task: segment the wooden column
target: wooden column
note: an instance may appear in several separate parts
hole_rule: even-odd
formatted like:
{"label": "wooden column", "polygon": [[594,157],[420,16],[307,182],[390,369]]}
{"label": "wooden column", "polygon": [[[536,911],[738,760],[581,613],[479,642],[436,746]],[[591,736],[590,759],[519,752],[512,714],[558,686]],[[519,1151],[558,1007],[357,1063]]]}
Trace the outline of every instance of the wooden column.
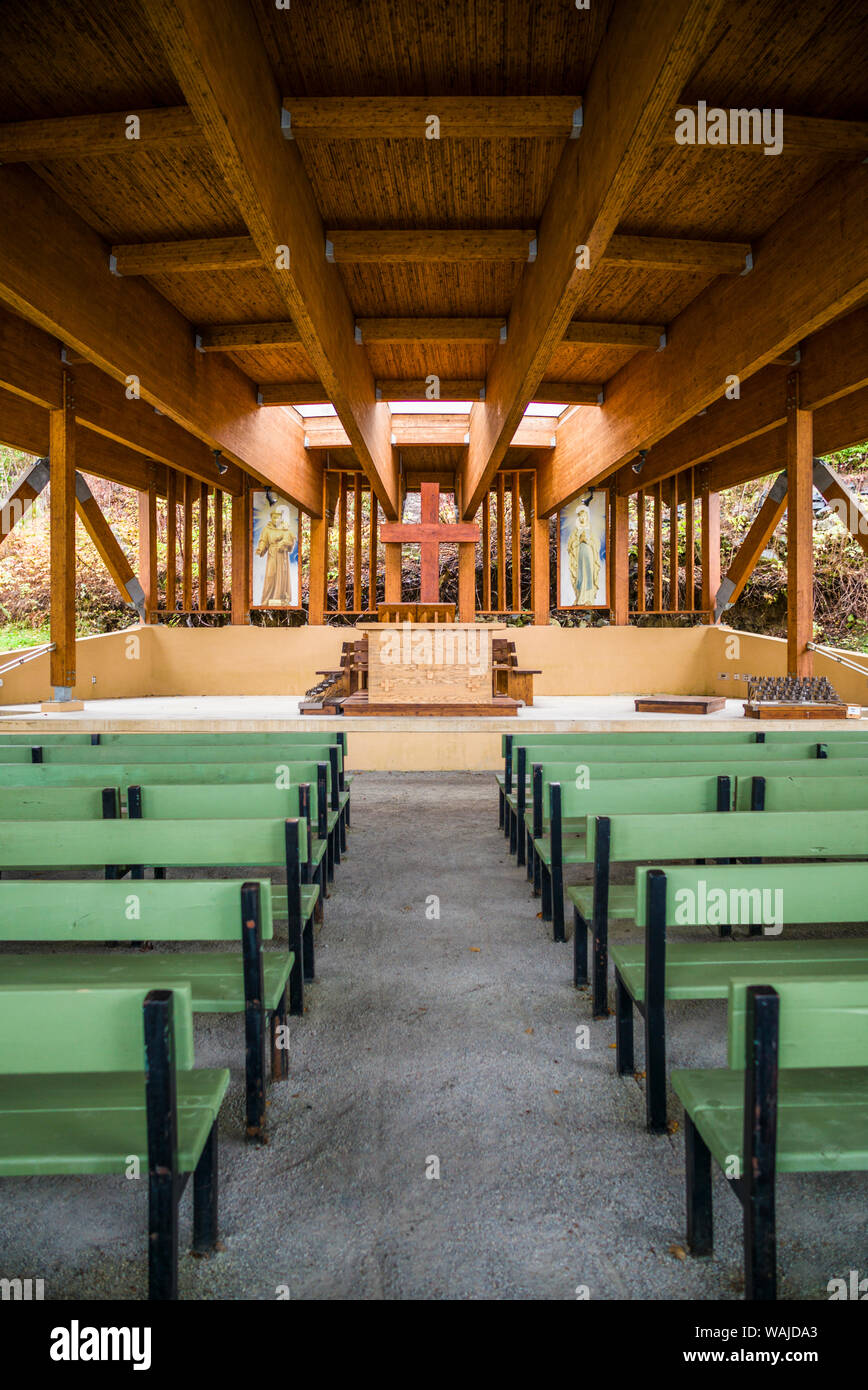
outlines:
{"label": "wooden column", "polygon": [[377,593],[379,524],[378,511],[378,501],[372,488],[370,494],[369,545],[368,611],[373,613],[377,612]]}
{"label": "wooden column", "polygon": [[214,586],[215,610],[219,612],[224,611],[224,601],[223,586],[224,582],[223,567],[223,547],[224,543],[223,526],[223,491],[217,486],[214,493],[214,566],[215,582]]}
{"label": "wooden column", "polygon": [[310,534],[308,588],[308,625],[323,625],[325,620],[328,559],[328,539],[329,519],[327,478],[323,468],[322,485],[322,514],[320,518],[310,517]]}
{"label": "wooden column", "polygon": [[653,599],[652,604],[652,610],[662,611],[663,607],[662,588],[662,539],[663,534],[662,521],[662,484],[658,482],[654,488],[654,519],[652,569]]}
{"label": "wooden column", "polygon": [[715,621],[714,611],[717,592],[720,587],[721,569],[720,538],[720,496],[718,492],[711,492],[703,481],[701,485],[701,556],[702,578],[702,608],[707,613],[706,622],[713,625]]}
{"label": "wooden column", "polygon": [[490,492],[486,491],[482,506],[482,612],[491,612],[491,532]]}
{"label": "wooden column", "polygon": [[145,608],[145,622],[150,623],[152,614],[158,606],[157,547],[157,494],[154,482],[150,482],[147,491],[140,490],[138,494],[138,577],[144,594]]}
{"label": "wooden column", "polygon": [[167,471],[167,567],[166,590],[166,612],[175,611],[177,600],[177,526],[178,474],[170,467]]}
{"label": "wooden column", "polygon": [[363,612],[361,575],[362,571],[361,563],[362,555],[362,506],[361,473],[356,473],[354,480],[354,525],[353,548],[353,612]]}
{"label": "wooden column", "polygon": [[475,600],[475,571],[476,547],[474,542],[461,542],[458,546],[459,578],[458,591],[458,617],[460,622],[473,623],[476,615]]}
{"label": "wooden column", "polygon": [[497,608],[499,612],[505,612],[507,608],[506,597],[505,566],[505,478],[502,472],[497,474],[497,511],[496,515],[497,529],[496,545],[497,549]]}
{"label": "wooden column", "polygon": [[512,476],[511,499],[512,559],[512,592],[511,603],[512,611],[521,612],[521,564],[520,541],[520,503],[519,476],[517,470]]}
{"label": "wooden column", "polygon": [[533,484],[532,559],[532,581],[534,625],[548,625],[550,618],[551,597],[550,590],[550,539],[551,527],[549,518],[540,518],[538,512],[538,480],[535,473]]}
{"label": "wooden column", "polygon": [[385,602],[397,604],[402,601],[401,548],[399,543],[386,543],[385,548]]}
{"label": "wooden column", "polygon": [[685,607],[686,611],[696,610],[695,592],[695,534],[694,519],[695,504],[694,471],[691,467],[683,476],[682,486],[685,503],[685,580],[686,590]]}
{"label": "wooden column", "polygon": [[640,490],[637,495],[637,612],[644,612],[646,605],[645,557],[645,490]]}
{"label": "wooden column", "polygon": [[185,474],[183,480],[183,511],[182,522],[183,526],[182,543],[183,547],[182,564],[182,610],[186,613],[191,613],[193,605],[193,498],[196,485],[193,478]]}
{"label": "wooden column", "polygon": [[678,584],[679,574],[678,539],[678,500],[679,494],[678,475],[673,475],[669,481],[669,610],[674,613],[679,612],[679,588]]}
{"label": "wooden column", "polygon": [[620,495],[613,487],[610,494],[610,521],[611,549],[610,580],[611,587],[610,604],[611,622],[615,625],[626,625],[629,620],[629,532],[628,528],[629,510],[629,497]]}
{"label": "wooden column", "polygon": [[811,412],[800,408],[799,372],[792,372],[787,379],[786,426],[786,452],[788,485],[787,528],[788,644],[787,662],[789,674],[801,677],[813,675],[813,653],[806,648],[813,635],[813,425]]}
{"label": "wooden column", "polygon": [[341,472],[338,513],[338,573],[337,606],[339,612],[346,612],[347,542],[348,481],[346,472]]}
{"label": "wooden column", "polygon": [[198,568],[199,610],[204,612],[207,608],[208,588],[208,502],[209,490],[207,484],[203,483],[200,485],[199,506],[199,543]]}
{"label": "wooden column", "polygon": [[231,605],[233,625],[248,624],[250,615],[250,556],[251,544],[250,521],[250,500],[246,476],[244,477],[241,494],[232,498],[231,537]]}
{"label": "wooden column", "polygon": [[50,479],[50,638],[56,648],[50,652],[50,682],[54,697],[67,699],[76,679],[75,621],[75,478],[76,464],[75,383],[70,373],[64,370],[62,376],[62,407],[50,412],[49,437]]}

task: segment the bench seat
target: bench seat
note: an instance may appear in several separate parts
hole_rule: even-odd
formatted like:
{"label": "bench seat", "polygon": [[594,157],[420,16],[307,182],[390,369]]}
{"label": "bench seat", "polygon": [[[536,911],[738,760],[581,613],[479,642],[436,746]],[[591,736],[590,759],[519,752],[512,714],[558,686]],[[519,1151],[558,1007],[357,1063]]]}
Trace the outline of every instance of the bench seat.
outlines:
{"label": "bench seat", "polygon": [[[147,1174],[148,1152],[144,1073],[110,1072],[103,1073],[11,1074],[0,1075],[0,1176],[13,1176],[125,1173],[132,1155],[137,1156]],[[192,1173],[207,1141],[231,1079],[228,1069],[179,1070],[176,1075],[178,1150],[179,1171]]]}
{"label": "bench seat", "polygon": [[[782,1069],[778,1076],[776,1160],[776,1172],[847,1171],[868,1170],[868,1067]],[[672,1085],[714,1158],[725,1171],[732,1155],[742,1158],[744,1121],[744,1072],[736,1069],[675,1070],[672,1074]]]}
{"label": "bench seat", "polygon": [[[587,845],[587,838],[585,833],[563,836],[562,861],[564,865],[584,864],[588,862]],[[544,865],[551,866],[551,837],[546,835],[533,840],[534,851]]]}
{"label": "bench seat", "polygon": [[[744,980],[754,983],[766,969],[773,971],[776,979],[812,981],[841,975],[843,969],[858,975],[868,974],[868,938],[788,941],[755,938],[738,942],[732,939],[666,943],[665,997],[669,999],[700,999],[727,998],[731,981]],[[645,944],[640,942],[613,946],[608,954],[633,1000],[641,1004],[645,997]]]}
{"label": "bench seat", "polygon": [[[635,920],[636,901],[634,885],[610,885],[608,892],[608,919],[626,920],[631,921]],[[591,922],[593,915],[594,889],[592,884],[567,888],[567,897],[578,910],[586,922]]]}
{"label": "bench seat", "polygon": [[[194,1013],[242,1013],[245,1008],[242,959],[238,951],[101,953],[87,952],[20,955],[4,955],[1,960],[4,983],[12,986],[33,985],[47,987],[85,987],[93,985],[138,986],[146,988],[167,988],[179,980],[190,984]],[[287,950],[263,951],[264,1007],[270,1011],[278,1009],[294,962],[294,954]]]}

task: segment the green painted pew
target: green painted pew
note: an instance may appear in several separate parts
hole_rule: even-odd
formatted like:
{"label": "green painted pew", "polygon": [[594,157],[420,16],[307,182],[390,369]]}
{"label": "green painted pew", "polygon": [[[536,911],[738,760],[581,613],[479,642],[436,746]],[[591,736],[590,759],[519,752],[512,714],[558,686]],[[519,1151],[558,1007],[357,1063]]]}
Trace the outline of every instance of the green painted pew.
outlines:
{"label": "green painted pew", "polygon": [[673,1086],[684,1107],[687,1227],[687,1247],[695,1257],[713,1254],[712,1159],[719,1165],[742,1204],[745,1292],[747,1301],[771,1301],[777,1298],[777,1236],[775,1215],[777,1175],[795,1172],[865,1172],[868,1168],[868,976],[843,970],[838,978],[795,980],[780,976],[771,962],[757,970],[753,981],[732,981],[729,992],[727,1068],[673,1071]]}
{"label": "green painted pew", "polygon": [[68,820],[114,818],[119,814],[120,799],[118,786],[93,788],[75,787],[45,788],[0,786],[0,820]]}
{"label": "green painted pew", "polygon": [[[78,870],[111,864],[133,866],[137,876],[147,867],[174,868],[232,868],[253,866],[285,869],[289,948],[294,956],[289,978],[290,1013],[301,1016],[304,1008],[304,981],[313,980],[315,974],[313,916],[319,886],[301,884],[301,865],[307,857],[306,824],[300,819],[203,820],[181,822],[169,820],[109,820],[98,822],[51,822],[49,835],[43,822],[4,822],[0,836],[0,870],[43,870],[61,865]],[[142,883],[138,877],[129,882],[132,892]]]}
{"label": "green painted pew", "polygon": [[[637,885],[613,886],[610,881],[611,866],[617,863],[660,864],[674,860],[743,859],[756,864],[758,855],[765,860],[868,858],[868,809],[854,812],[847,810],[809,812],[767,811],[762,814],[734,811],[721,815],[674,814],[665,816],[627,813],[595,816],[588,823],[587,854],[594,866],[591,884],[567,888],[567,897],[573,906],[574,982],[578,988],[588,983],[587,939],[591,936],[593,965],[592,994],[595,1018],[608,1014],[608,927],[610,921],[637,922]],[[720,923],[721,936],[732,934],[728,922]]]}
{"label": "green painted pew", "polygon": [[[666,1130],[666,1053],[665,1004],[668,999],[726,998],[731,979],[759,978],[774,967],[778,978],[811,979],[829,973],[868,973],[868,936],[836,941],[823,937],[813,940],[784,937],[784,927],[817,923],[864,924],[868,915],[868,864],[838,863],[764,865],[640,867],[636,873],[636,923],[644,932],[645,942],[617,944],[611,951],[616,983],[616,1063],[619,1074],[633,1073],[633,1004],[641,1012],[645,1027],[646,1117],[650,1132]],[[729,939],[666,942],[668,926],[722,926],[747,926],[754,934],[738,943]]]}
{"label": "green painted pew", "polygon": [[98,987],[67,989],[0,985],[0,1177],[129,1173],[132,1157],[147,1176],[149,1199],[148,1230],[149,1296],[153,1301],[178,1298],[178,1205],[188,1175],[193,1177],[193,1251],[204,1255],[218,1246],[217,1117],[231,1077],[226,1069],[195,1069],[190,987],[178,983],[169,989]]}
{"label": "green painted pew", "polygon": [[[836,775],[821,777],[795,775],[779,776],[776,768],[774,776],[738,777],[736,809],[741,810],[757,810],[780,811],[868,809],[868,768],[864,768],[858,776]],[[846,773],[856,764],[838,764],[833,765],[835,774]]]}
{"label": "green painted pew", "polygon": [[263,952],[262,942],[273,940],[272,886],[269,881],[181,880],[131,883],[80,881],[0,882],[0,942],[54,944],[132,943],[144,937],[150,942],[202,943],[235,942],[238,952],[195,950],[126,953],[114,950],[13,954],[0,954],[0,974],[4,984],[61,988],[85,988],[91,985],[155,988],[180,980],[191,987],[193,1012],[244,1014],[246,1050],[246,1130],[248,1139],[265,1139],[265,1039],[270,1016],[272,1080],[288,1076],[288,1053],[283,1047],[288,983],[295,956],[285,949]]}

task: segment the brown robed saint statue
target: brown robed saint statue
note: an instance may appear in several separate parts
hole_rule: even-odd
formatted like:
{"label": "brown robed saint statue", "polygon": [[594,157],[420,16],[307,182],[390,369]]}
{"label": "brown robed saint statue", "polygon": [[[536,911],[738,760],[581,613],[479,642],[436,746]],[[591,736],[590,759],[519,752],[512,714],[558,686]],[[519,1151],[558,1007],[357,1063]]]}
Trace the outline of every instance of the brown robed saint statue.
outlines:
{"label": "brown robed saint statue", "polygon": [[[421,485],[421,523],[384,523],[380,529],[380,537],[387,548],[395,546],[400,557],[400,546],[408,544],[419,544],[421,553],[421,603],[439,603],[439,549],[442,544],[459,543],[459,617],[462,622],[473,622],[475,618],[475,546],[479,536],[479,527],[471,523],[442,523],[439,519],[439,484],[424,481]],[[396,566],[397,592],[389,592],[389,567],[387,562],[387,602],[400,604],[400,565]]]}

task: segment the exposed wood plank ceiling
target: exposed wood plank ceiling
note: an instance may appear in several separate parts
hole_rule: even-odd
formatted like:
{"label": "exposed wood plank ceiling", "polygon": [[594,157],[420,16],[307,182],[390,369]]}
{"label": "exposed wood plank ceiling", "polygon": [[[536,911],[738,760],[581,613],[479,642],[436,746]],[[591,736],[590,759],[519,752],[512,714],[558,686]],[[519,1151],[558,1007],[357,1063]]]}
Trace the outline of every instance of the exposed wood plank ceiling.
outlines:
{"label": "exposed wood plank ceiling", "polygon": [[[438,98],[562,97],[560,119],[585,92],[610,19],[626,12],[603,0],[582,12],[559,0],[466,0],[458,7],[429,0],[334,0],[327,6],[296,5],[279,11],[271,0],[248,0],[276,89],[291,100],[425,97],[435,114]],[[305,139],[302,104],[294,142],[324,228],[345,231],[464,231],[538,227],[564,148],[564,138],[518,138],[497,132],[472,138],[345,138],[346,132]],[[38,7],[6,7],[0,38],[0,123],[187,107],[187,99],[142,4],[113,5],[107,0],[46,0]],[[868,109],[864,55],[866,20],[863,0],[740,0],[723,7],[680,95],[685,103],[779,107],[795,116],[864,122]],[[249,236],[251,232],[203,136],[194,134],[181,111],[175,143],[71,155],[31,165],[35,172],[107,245]],[[645,157],[617,231],[622,236],[757,243],[836,168],[837,157],[793,145],[774,158],[735,149],[674,146],[663,133]],[[355,318],[507,319],[525,266],[510,260],[439,263],[347,262],[334,267]],[[714,282],[714,273],[603,264],[588,278],[577,313],[585,321],[669,327]],[[269,269],[253,268],[148,275],[146,282],[196,330],[210,326],[285,322],[288,308]],[[376,382],[418,381],[433,374],[448,382],[485,380],[498,349],[496,340],[381,341],[372,336],[359,347]],[[656,349],[561,340],[543,370],[545,383],[610,384]],[[317,381],[318,371],[301,341],[215,353],[257,387]],[[459,445],[432,443],[407,446],[406,466],[454,470],[464,458]],[[509,449],[513,464],[528,451]],[[219,8],[247,0],[216,0]]]}

